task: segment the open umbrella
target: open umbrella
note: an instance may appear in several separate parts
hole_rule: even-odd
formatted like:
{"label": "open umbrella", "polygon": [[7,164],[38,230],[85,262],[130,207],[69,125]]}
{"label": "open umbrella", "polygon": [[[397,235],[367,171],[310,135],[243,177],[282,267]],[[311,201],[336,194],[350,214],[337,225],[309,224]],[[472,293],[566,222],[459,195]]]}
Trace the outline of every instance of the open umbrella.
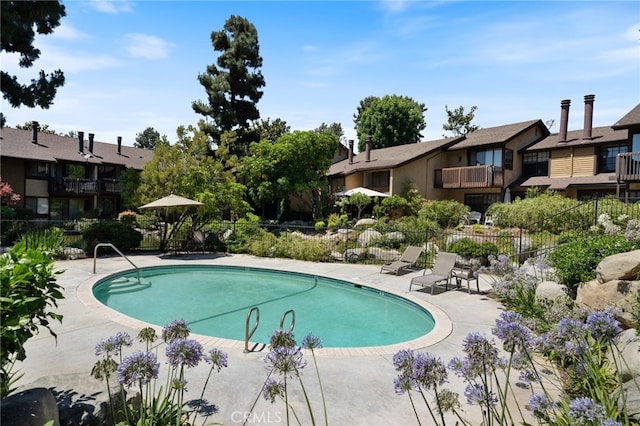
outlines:
{"label": "open umbrella", "polygon": [[[166,218],[168,218],[169,208],[184,207],[203,206],[204,204],[200,202],[184,197],[172,194],[169,195],[156,200],[139,207],[141,209],[151,209],[160,210],[165,209]],[[167,240],[171,240],[176,235],[181,223],[185,220],[185,215],[183,211],[172,230],[171,235],[167,236],[168,230],[167,222],[165,219],[162,236],[160,243],[160,249],[164,251]],[[175,246],[178,241],[174,241]]]}
{"label": "open umbrella", "polygon": [[370,197],[389,197],[389,194],[376,191],[368,188],[362,187],[357,187],[352,189],[335,193],[334,195],[339,196],[350,196],[356,193],[360,193],[366,195]]}

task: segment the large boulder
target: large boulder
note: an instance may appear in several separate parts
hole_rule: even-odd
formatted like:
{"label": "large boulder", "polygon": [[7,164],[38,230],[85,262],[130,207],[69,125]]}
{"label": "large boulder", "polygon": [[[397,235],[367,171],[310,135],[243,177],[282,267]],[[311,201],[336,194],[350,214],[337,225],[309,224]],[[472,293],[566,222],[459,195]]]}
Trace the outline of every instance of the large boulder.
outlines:
{"label": "large boulder", "polygon": [[11,395],[2,400],[1,404],[0,417],[2,426],[41,426],[51,422],[52,426],[60,426],[59,413],[56,400],[53,394],[49,389],[43,388],[32,388],[16,394]]}
{"label": "large boulder", "polygon": [[615,363],[618,367],[618,371],[623,382],[633,380],[640,381],[640,339],[635,329],[627,329],[617,335],[614,342],[617,349],[608,354],[608,358],[613,361],[612,357],[616,357]]}
{"label": "large boulder", "polygon": [[640,250],[627,252],[609,256],[603,259],[596,268],[596,278],[601,283],[617,280],[636,280],[640,279]]}
{"label": "large boulder", "polygon": [[553,281],[542,281],[536,288],[536,292],[535,294],[536,300],[542,300],[546,299],[550,300],[554,300],[559,297],[563,297],[567,295],[567,288],[563,285]]}
{"label": "large boulder", "polygon": [[640,290],[640,281],[613,280],[605,283],[601,283],[596,279],[582,285],[577,289],[576,304],[581,307],[591,310],[602,310],[608,307],[616,307],[622,309],[622,314],[615,318],[622,323],[623,328],[632,328],[636,325],[632,314],[635,296],[639,294]]}
{"label": "large boulder", "polygon": [[382,237],[381,233],[375,230],[371,229],[368,229],[364,231],[358,236],[358,244],[361,246],[365,246],[369,244],[374,241],[378,240]]}
{"label": "large boulder", "polygon": [[377,221],[375,219],[371,218],[362,218],[357,221],[354,226],[357,228],[358,227],[362,227],[374,225]]}

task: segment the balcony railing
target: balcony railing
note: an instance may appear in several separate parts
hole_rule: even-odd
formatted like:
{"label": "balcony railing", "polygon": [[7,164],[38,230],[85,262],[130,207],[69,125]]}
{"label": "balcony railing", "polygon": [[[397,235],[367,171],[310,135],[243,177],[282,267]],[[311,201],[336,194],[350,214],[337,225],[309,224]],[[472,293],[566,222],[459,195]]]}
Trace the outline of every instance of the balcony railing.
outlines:
{"label": "balcony railing", "polygon": [[616,178],[618,182],[640,182],[640,152],[630,152],[626,153],[621,153],[616,156]]}
{"label": "balcony railing", "polygon": [[117,179],[100,179],[100,194],[119,194],[123,191],[120,183]]}
{"label": "balcony railing", "polygon": [[503,172],[501,167],[486,165],[474,166],[448,168],[435,170],[435,186],[440,188],[451,189],[478,188],[490,188],[503,186]]}
{"label": "balcony railing", "polygon": [[118,194],[122,192],[122,188],[120,182],[114,179],[103,179],[97,180],[64,178],[54,178],[49,180],[49,193],[52,195],[66,195],[103,194]]}

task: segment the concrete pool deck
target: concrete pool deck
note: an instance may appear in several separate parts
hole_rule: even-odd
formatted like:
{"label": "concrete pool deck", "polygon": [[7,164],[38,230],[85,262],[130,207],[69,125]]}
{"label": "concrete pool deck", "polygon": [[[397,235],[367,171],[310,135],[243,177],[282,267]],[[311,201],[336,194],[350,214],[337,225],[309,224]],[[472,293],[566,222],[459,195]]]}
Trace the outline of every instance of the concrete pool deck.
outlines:
{"label": "concrete pool deck", "polygon": [[[139,267],[166,265],[201,264],[228,265],[275,269],[321,275],[357,283],[408,297],[427,306],[436,318],[437,328],[430,334],[417,340],[387,347],[336,349],[328,348],[317,351],[317,361],[327,405],[329,425],[388,425],[417,423],[408,396],[395,394],[393,382],[397,374],[392,363],[393,356],[398,350],[408,348],[429,352],[439,357],[446,363],[454,356],[462,356],[462,341],[469,332],[478,332],[491,337],[491,328],[503,308],[498,302],[474,291],[468,295],[466,288],[430,296],[427,288],[408,292],[410,278],[423,273],[416,271],[401,275],[380,274],[380,266],[336,263],[318,263],[235,255],[190,255],[180,256],[134,255],[129,257]],[[134,347],[125,349],[125,355],[143,347],[135,338],[143,323],[112,311],[97,303],[90,292],[94,282],[108,275],[131,268],[130,264],[120,257],[97,258],[97,274],[93,274],[93,259],[57,261],[55,270],[64,270],[57,281],[63,287],[65,297],[53,311],[64,315],[62,323],[53,323],[52,328],[57,335],[57,342],[46,330],[31,338],[25,345],[27,358],[16,366],[24,376],[19,380],[20,390],[35,387],[49,388],[75,410],[77,418],[92,411],[95,403],[106,400],[106,384],[91,378],[91,369],[98,359],[94,353],[95,344],[121,330],[126,331],[134,338]],[[268,374],[263,361],[266,351],[243,354],[244,343],[195,335],[207,349],[218,347],[228,353],[228,367],[212,376],[204,396],[217,410],[206,422],[228,425],[242,424],[257,397],[257,402],[246,424],[286,424],[284,403],[269,404],[259,393]],[[305,351],[305,358],[309,363],[303,371],[303,381],[313,406],[317,423],[324,423],[320,393],[310,351]],[[186,372],[190,399],[198,398],[208,373],[208,364],[202,364]],[[466,406],[463,394],[466,384],[449,371],[449,382],[444,386],[458,393],[467,419],[473,423],[480,419],[476,407]],[[307,410],[302,393],[296,385],[289,397],[303,424],[309,424]],[[431,419],[422,401],[415,398],[422,424],[431,424]],[[480,289],[485,291],[491,287],[488,278],[481,276]],[[167,370],[162,347],[159,353],[162,372]]]}

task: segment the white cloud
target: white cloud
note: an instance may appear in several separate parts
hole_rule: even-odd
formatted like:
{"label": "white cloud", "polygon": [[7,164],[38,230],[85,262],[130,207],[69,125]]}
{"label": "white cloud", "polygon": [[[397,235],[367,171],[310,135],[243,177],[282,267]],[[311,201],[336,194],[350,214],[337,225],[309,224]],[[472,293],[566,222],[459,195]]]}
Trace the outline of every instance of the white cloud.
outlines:
{"label": "white cloud", "polygon": [[170,51],[174,45],[174,44],[155,36],[137,33],[134,33],[125,35],[128,44],[125,48],[129,55],[135,57],[140,57],[148,59],[163,59],[169,56]]}
{"label": "white cloud", "polygon": [[314,52],[318,50],[318,46],[314,45],[304,45],[302,48],[303,51],[306,52]]}
{"label": "white cloud", "polygon": [[91,38],[91,35],[81,31],[74,27],[63,22],[62,22],[60,26],[56,28],[52,34],[46,36],[52,39],[73,40],[86,39]]}
{"label": "white cloud", "polygon": [[107,0],[91,0],[90,5],[96,10],[102,13],[112,14],[127,13],[133,12],[133,8],[131,3],[126,0],[113,1]]}

